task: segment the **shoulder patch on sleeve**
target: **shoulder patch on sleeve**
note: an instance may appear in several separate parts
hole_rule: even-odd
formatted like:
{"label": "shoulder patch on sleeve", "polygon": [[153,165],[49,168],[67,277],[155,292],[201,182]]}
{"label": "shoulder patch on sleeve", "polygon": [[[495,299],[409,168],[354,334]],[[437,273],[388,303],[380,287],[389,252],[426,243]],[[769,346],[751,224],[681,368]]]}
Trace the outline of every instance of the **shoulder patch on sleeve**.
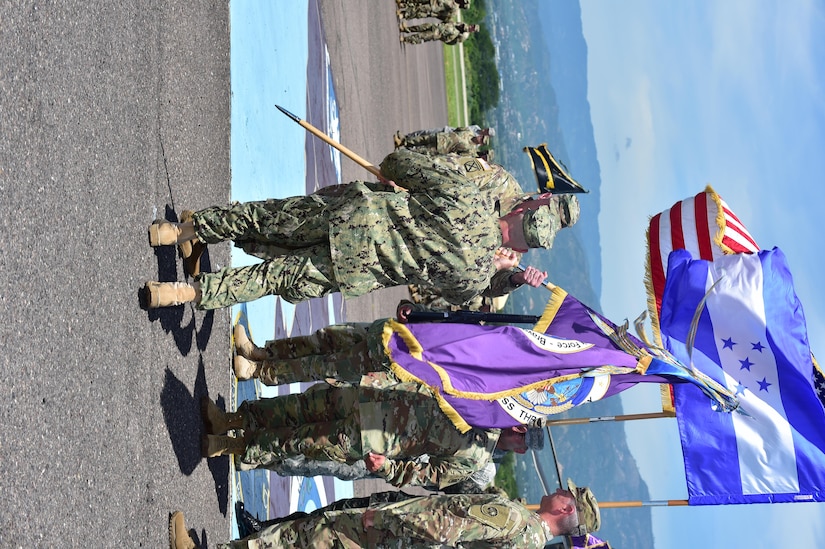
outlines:
{"label": "shoulder patch on sleeve", "polygon": [[502,530],[509,528],[510,509],[506,505],[489,504],[471,505],[468,511],[468,515],[473,518],[486,525]]}

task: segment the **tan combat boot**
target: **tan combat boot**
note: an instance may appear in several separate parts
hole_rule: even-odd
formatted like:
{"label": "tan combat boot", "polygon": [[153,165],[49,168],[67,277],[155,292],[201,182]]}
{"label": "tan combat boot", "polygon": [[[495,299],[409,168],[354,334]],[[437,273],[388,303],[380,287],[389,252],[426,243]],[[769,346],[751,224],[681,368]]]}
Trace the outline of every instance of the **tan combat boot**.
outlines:
{"label": "tan combat boot", "polygon": [[[206,249],[206,245],[196,238],[194,238],[194,225],[192,225],[192,239],[179,242],[178,246],[183,260],[184,270],[189,276],[193,277],[200,273],[200,262],[202,254]],[[183,210],[180,215],[180,220],[181,224],[193,224],[193,210]]]}
{"label": "tan combat boot", "polygon": [[239,412],[235,412],[227,413],[222,410],[208,397],[205,396],[201,398],[200,404],[201,416],[209,434],[224,434],[230,430],[243,428],[243,415]]}
{"label": "tan combat boot", "polygon": [[233,359],[233,368],[237,379],[243,381],[259,377],[261,365],[257,362],[249,360],[240,355],[235,355]]}
{"label": "tan combat boot", "polygon": [[203,457],[210,458],[233,454],[241,454],[245,452],[246,448],[246,440],[242,437],[234,437],[218,435],[204,434],[201,440],[201,453]]}
{"label": "tan combat boot", "polygon": [[170,516],[169,527],[169,545],[170,549],[197,549],[196,545],[189,534],[185,524],[184,516],[181,511],[176,511]]}
{"label": "tan combat boot", "polygon": [[269,358],[267,351],[255,345],[253,341],[249,339],[245,328],[243,324],[237,323],[234,328],[233,333],[234,346],[238,354],[247,359],[255,361],[261,361]]}
{"label": "tan combat boot", "polygon": [[189,302],[200,301],[200,290],[194,286],[185,283],[175,282],[157,282],[151,281],[145,283],[145,289],[147,297],[147,306],[150,308],[156,308],[174,306]]}

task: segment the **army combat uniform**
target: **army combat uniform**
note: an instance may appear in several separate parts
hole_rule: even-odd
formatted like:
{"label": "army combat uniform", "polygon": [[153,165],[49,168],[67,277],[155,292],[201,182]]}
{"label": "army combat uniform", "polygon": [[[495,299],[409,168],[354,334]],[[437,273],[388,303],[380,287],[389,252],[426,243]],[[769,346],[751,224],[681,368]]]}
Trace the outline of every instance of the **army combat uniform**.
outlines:
{"label": "army combat uniform", "polygon": [[401,16],[408,19],[435,17],[443,21],[447,21],[456,19],[460,9],[458,3],[454,0],[432,0],[416,1],[408,0],[400,5],[398,10]]}
{"label": "army combat uniform", "polygon": [[[437,401],[417,384],[402,384],[398,390],[384,390],[367,387],[338,387],[316,386],[303,393],[243,402],[238,410],[242,418],[246,450],[235,459],[241,469],[261,468],[290,456],[301,454],[310,459],[352,463],[365,457],[371,452],[385,456],[386,460],[376,472],[379,477],[396,486],[415,485],[447,486],[464,479],[487,464],[498,441],[500,429],[482,430],[476,428],[462,435],[439,407]],[[429,456],[428,464],[413,461],[424,453]]]}
{"label": "army combat uniform", "polygon": [[[389,548],[420,549],[446,546],[465,549],[502,548],[541,549],[553,536],[547,524],[538,514],[527,509],[522,505],[499,495],[479,494],[475,495],[439,495],[414,497],[391,503],[371,503],[366,507],[343,508],[339,505],[320,509],[304,517],[271,525],[249,537],[220,546],[228,549],[249,548],[261,549],[296,548],[330,549],[335,548]],[[373,527],[364,528],[363,518],[366,511],[372,513]]]}
{"label": "army combat uniform", "polygon": [[458,23],[449,21],[447,22],[437,23],[427,22],[416,25],[406,27],[407,34],[402,36],[403,42],[411,44],[419,44],[423,42],[439,40],[449,45],[454,45],[463,42],[472,34],[468,29],[468,25],[460,22]]}
{"label": "army combat uniform", "polygon": [[472,140],[478,135],[469,128],[456,128],[446,131],[431,133],[423,133],[419,135],[407,135],[400,139],[400,146],[429,154],[445,154],[452,153],[477,156],[480,144]]}
{"label": "army combat uniform", "polygon": [[[199,241],[210,244],[232,239],[240,247],[257,249],[265,260],[259,264],[197,275],[202,295],[197,305],[201,309],[220,308],[274,294],[293,303],[339,291],[347,298],[359,296],[380,288],[415,283],[439,287],[450,302],[462,303],[485,291],[496,271],[492,258],[502,241],[494,199],[471,179],[486,168],[475,159],[449,164],[400,148],[381,163],[382,174],[410,191],[404,192],[381,185],[358,182],[348,184],[337,197],[320,194],[208,208],[192,215]],[[260,253],[261,248],[278,250]]]}

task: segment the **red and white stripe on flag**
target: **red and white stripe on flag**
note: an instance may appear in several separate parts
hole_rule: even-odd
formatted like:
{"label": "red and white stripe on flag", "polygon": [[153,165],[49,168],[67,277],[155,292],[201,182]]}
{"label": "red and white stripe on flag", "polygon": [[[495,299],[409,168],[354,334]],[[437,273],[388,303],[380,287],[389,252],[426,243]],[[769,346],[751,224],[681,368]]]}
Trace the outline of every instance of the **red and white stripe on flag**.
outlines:
{"label": "red and white stripe on flag", "polygon": [[678,202],[668,209],[652,217],[648,229],[648,270],[646,282],[650,307],[650,314],[654,316],[654,326],[658,327],[658,318],[661,307],[661,300],[665,284],[668,254],[675,249],[686,249],[696,258],[713,261],[725,254],[746,253],[755,253],[760,249],[750,234],[735,214],[709,185],[705,190],[690,198]]}
{"label": "red and white stripe on flag", "polygon": [[[694,257],[712,261],[725,254],[758,252],[760,248],[735,214],[709,185],[705,190],[692,197],[676,203],[671,208],[652,217],[648,228],[647,241],[648,254],[645,283],[648,295],[648,312],[657,345],[662,344],[659,328],[659,316],[661,309],[661,302],[666,280],[668,255],[675,249],[687,249]],[[673,394],[671,385],[661,385],[663,410],[673,412]]]}

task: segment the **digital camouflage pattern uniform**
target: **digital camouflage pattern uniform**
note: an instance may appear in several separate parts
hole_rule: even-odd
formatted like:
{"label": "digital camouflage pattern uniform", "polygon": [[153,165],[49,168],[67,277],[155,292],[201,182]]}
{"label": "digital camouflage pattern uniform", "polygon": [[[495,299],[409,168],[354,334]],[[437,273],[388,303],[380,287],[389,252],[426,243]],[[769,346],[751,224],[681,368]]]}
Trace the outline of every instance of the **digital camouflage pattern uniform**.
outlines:
{"label": "digital camouflage pattern uniform", "polygon": [[454,45],[465,41],[472,33],[467,29],[468,25],[460,22],[455,22],[450,21],[438,23],[427,22],[406,27],[408,34],[403,35],[404,43],[414,44],[418,44],[423,42],[439,40],[449,45]]}
{"label": "digital camouflage pattern uniform", "polygon": [[[438,288],[427,284],[416,284],[408,285],[413,302],[437,310],[455,310],[459,309],[480,310],[485,304],[485,298],[502,296],[510,293],[522,285],[510,282],[510,277],[518,271],[511,269],[496,272],[487,291],[460,305],[449,302]],[[481,163],[486,169],[479,173],[485,176],[472,179],[479,184],[480,191],[487,193],[496,205],[496,212],[499,217],[506,215],[527,196],[516,179],[502,167],[496,164]],[[450,133],[443,131],[421,131],[410,134],[403,139],[409,138],[413,141],[422,141],[434,139],[434,136]],[[466,157],[450,154],[438,157],[438,161],[445,163],[458,163]],[[456,128],[456,130],[464,130],[475,133],[479,128],[475,126],[466,128]]]}
{"label": "digital camouflage pattern uniform", "polygon": [[[462,435],[441,410],[436,400],[418,384],[401,384],[397,390],[376,389],[369,387],[335,387],[316,385],[303,393],[243,402],[238,411],[244,415],[244,435],[247,441],[246,451],[235,459],[241,469],[261,468],[290,456],[302,454],[309,459],[352,463],[365,457],[371,452],[385,456],[386,460],[376,472],[379,477],[396,486],[412,485],[447,486],[464,479],[485,466],[491,458],[500,434],[499,429],[483,430],[474,429]],[[429,463],[419,463],[414,459],[425,454],[429,456]]]}
{"label": "digital camouflage pattern uniform", "polygon": [[410,192],[399,191],[379,184],[352,182],[335,195],[316,193],[312,195],[208,208],[193,215],[197,238],[204,243],[215,243],[231,239],[246,250],[248,245],[266,258],[262,263],[197,275],[203,297],[197,305],[202,309],[225,307],[275,293],[293,303],[339,291],[348,299],[380,288],[415,283],[430,284],[440,288],[449,302],[462,303],[485,291],[495,273],[493,254],[502,243],[494,201],[472,179],[474,172],[485,170],[480,163],[472,160],[448,166],[425,155],[399,148],[381,163],[381,172]]}
{"label": "digital camouflage pattern uniform", "polygon": [[435,17],[443,21],[447,21],[456,19],[460,9],[455,0],[430,0],[418,1],[408,0],[398,7],[402,17],[409,19]]}
{"label": "digital camouflage pattern uniform", "polygon": [[431,155],[452,153],[476,156],[481,145],[473,141],[477,134],[468,128],[456,128],[449,131],[433,133],[423,133],[419,135],[406,135],[400,141],[401,146]]}
{"label": "digital camouflage pattern uniform", "polygon": [[[413,497],[392,503],[370,503],[368,508],[352,508],[335,510],[321,509],[305,517],[272,525],[249,537],[220,546],[233,549],[250,547],[256,549],[302,548],[327,549],[338,548],[355,549],[362,548],[431,549],[435,547],[452,547],[466,549],[496,548],[513,549],[542,549],[553,536],[547,524],[534,512],[502,496],[486,494],[468,495],[463,494]],[[363,525],[363,516],[367,509],[374,512],[372,528],[366,529]]]}

